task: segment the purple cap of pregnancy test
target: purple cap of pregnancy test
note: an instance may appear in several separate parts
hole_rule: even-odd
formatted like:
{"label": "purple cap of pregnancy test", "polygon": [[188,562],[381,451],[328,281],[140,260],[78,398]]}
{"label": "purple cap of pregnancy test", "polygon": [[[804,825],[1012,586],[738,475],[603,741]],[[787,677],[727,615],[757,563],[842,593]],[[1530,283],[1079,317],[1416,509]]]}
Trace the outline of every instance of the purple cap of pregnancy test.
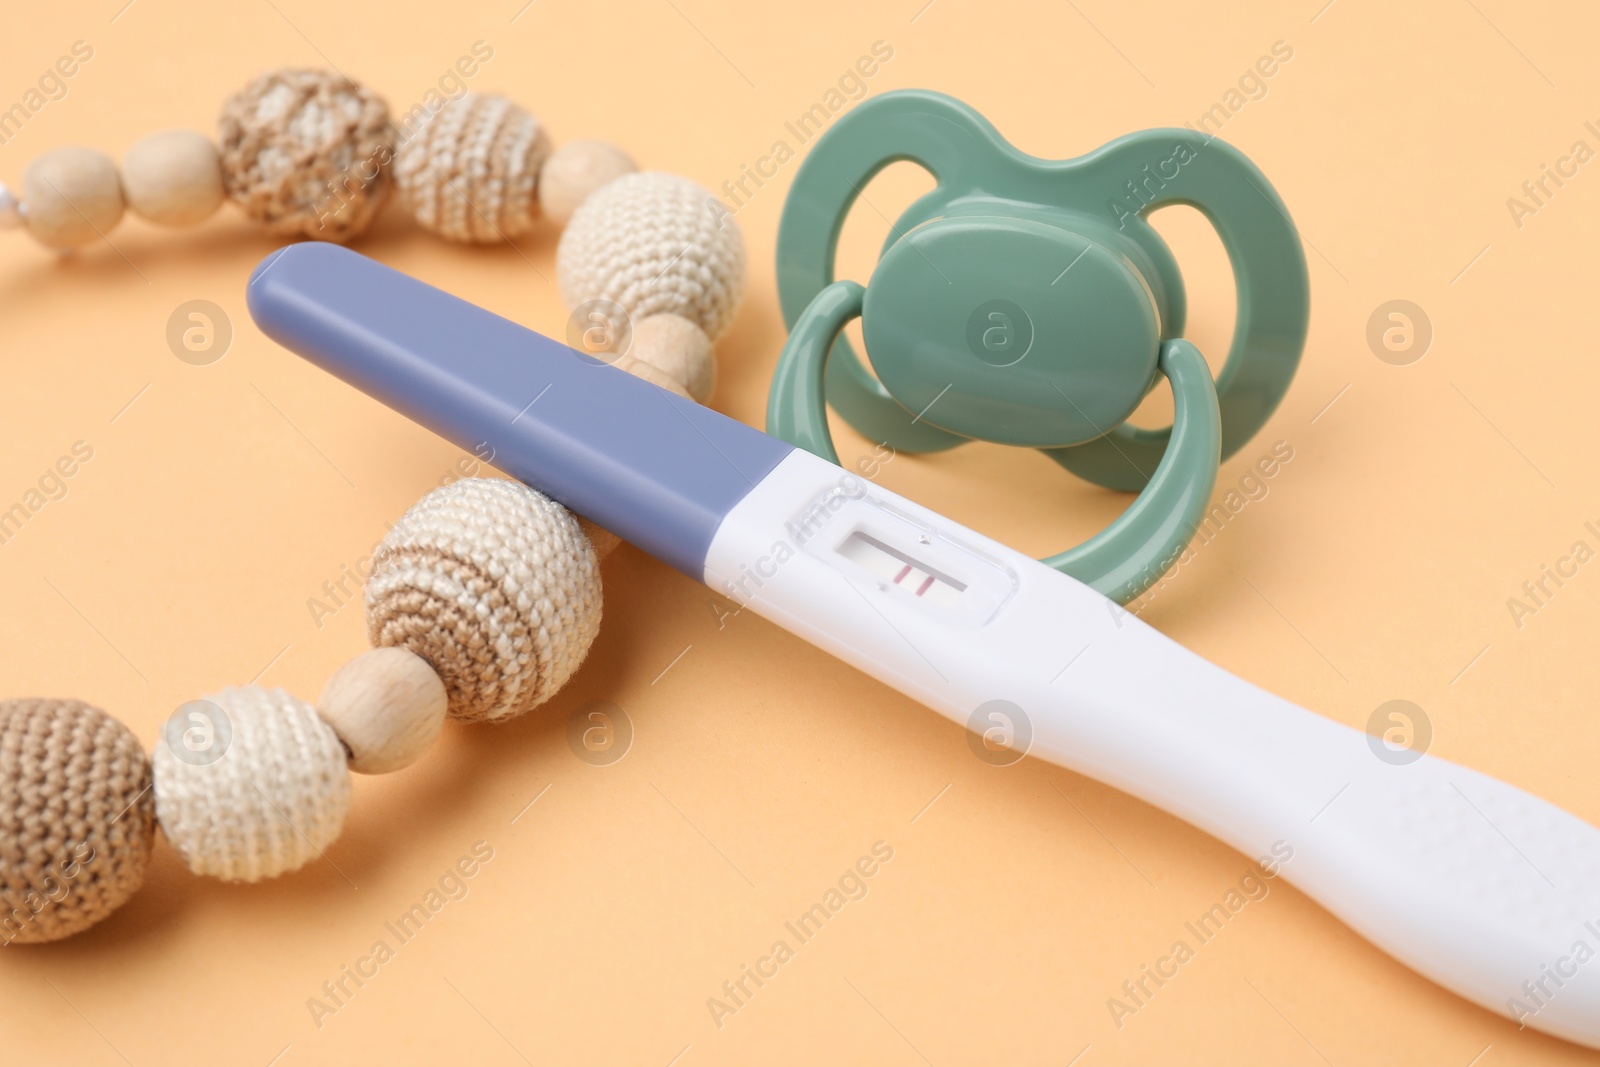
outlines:
{"label": "purple cap of pregnancy test", "polygon": [[790,445],[340,246],[309,241],[279,250],[262,261],[250,279],[246,298],[253,319],[267,336],[442,436],[700,581],[711,541],[725,515],[793,449]]}

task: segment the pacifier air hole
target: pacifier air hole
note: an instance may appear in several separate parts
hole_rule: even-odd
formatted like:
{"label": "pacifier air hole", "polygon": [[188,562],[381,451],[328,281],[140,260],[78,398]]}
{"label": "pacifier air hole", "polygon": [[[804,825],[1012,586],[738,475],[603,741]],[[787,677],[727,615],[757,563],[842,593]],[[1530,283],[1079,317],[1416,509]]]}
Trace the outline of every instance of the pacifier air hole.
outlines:
{"label": "pacifier air hole", "polygon": [[[1237,293],[1226,252],[1214,228],[1198,210],[1182,204],[1160,208],[1146,215],[1149,224],[1182,265],[1188,308],[1184,334],[1203,353],[1214,377],[1221,373],[1235,327]],[[1174,413],[1171,392],[1164,388],[1153,388],[1126,421],[1138,429],[1163,430],[1171,426]]]}

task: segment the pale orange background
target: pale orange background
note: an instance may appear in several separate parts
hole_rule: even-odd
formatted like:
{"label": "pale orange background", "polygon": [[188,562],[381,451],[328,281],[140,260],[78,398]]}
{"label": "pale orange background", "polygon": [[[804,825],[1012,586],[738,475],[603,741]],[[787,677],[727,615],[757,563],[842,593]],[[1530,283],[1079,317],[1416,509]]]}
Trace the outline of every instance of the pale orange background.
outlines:
{"label": "pale orange background", "polygon": [[[161,841],[144,891],[109,921],[69,942],[0,953],[0,1060],[92,1064],[619,1063],[1130,1064],[1557,1064],[1598,1058],[1474,1008],[1395,963],[1285,884],[1248,909],[1120,1030],[1106,1002],[1246,872],[1245,858],[1143,803],[1032,759],[1002,770],[975,760],[960,729],[747,613],[718,623],[718,597],[629,547],[605,564],[606,622],[584,670],[547,707],[508,727],[450,728],[430,759],[390,778],[357,778],[352,813],[327,862],[259,886],[231,886],[191,875]],[[1066,158],[1133,129],[1195,120],[1281,39],[1295,54],[1224,130],[1274,181],[1306,239],[1313,299],[1310,340],[1295,384],[1268,427],[1222,470],[1219,494],[1280,439],[1296,457],[1143,613],[1177,640],[1254,682],[1358,728],[1383,701],[1412,699],[1432,718],[1434,752],[1510,780],[1599,824],[1600,572],[1585,570],[1519,630],[1505,602],[1600,518],[1595,422],[1598,163],[1517,229],[1505,202],[1600,119],[1593,8],[1480,0],[1400,6],[1363,0],[1136,5],[901,0],[770,4],[683,0],[400,3],[100,1],[10,7],[0,39],[0,107],[80,39],[95,56],[0,153],[0,177],[14,185],[35,153],[72,142],[119,154],[147,131],[181,124],[210,132],[222,98],[261,69],[331,63],[407,108],[479,39],[495,51],[471,86],[508,93],[546,120],[557,141],[596,135],[715,189],[754,161],[878,39],[895,49],[869,88],[934,87],[972,103],[1025,151]],[[78,439],[95,456],[0,554],[0,693],[78,696],[118,714],[148,746],[177,703],[252,677],[307,697],[366,641],[358,605],[315,626],[305,603],[457,462],[458,451],[268,342],[247,319],[243,283],[274,241],[232,208],[194,232],[164,232],[130,218],[102,245],[63,262],[16,233],[0,244],[0,505],[10,506]],[[888,463],[880,482],[1034,554],[1087,538],[1126,505],[1030,453],[977,447]],[[447,245],[391,210],[360,250],[542,331],[563,330],[550,226],[506,248]],[[720,351],[719,409],[757,426],[783,333],[772,280],[776,225],[793,162],[737,215],[750,249],[750,293]],[[705,1003],[879,839],[895,858],[721,1030]],[[429,927],[319,1029],[305,1003],[481,839],[495,856]],[[1191,286],[1191,336],[1215,359],[1232,327],[1231,281],[1217,241],[1182,213],[1164,218]],[[848,227],[842,272],[864,279],[891,217],[928,182],[899,170],[875,183]],[[174,359],[163,336],[172,309],[199,297],[226,308],[236,333],[225,359],[201,368]],[[572,709],[594,698],[625,708],[637,737],[622,762],[598,769],[575,759],[564,733]],[[1368,315],[1395,297],[1426,308],[1436,339],[1420,363],[1390,367],[1367,349]],[[868,449],[840,428],[847,463]]]}

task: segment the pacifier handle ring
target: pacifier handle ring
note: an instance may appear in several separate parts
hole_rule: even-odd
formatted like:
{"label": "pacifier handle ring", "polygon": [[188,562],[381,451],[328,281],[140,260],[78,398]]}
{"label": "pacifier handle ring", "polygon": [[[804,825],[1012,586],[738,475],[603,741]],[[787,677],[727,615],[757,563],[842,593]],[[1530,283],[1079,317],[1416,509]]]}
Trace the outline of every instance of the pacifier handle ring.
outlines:
{"label": "pacifier handle ring", "polygon": [[849,342],[840,336],[844,326],[862,314],[865,288],[853,280],[838,280],[828,285],[810,301],[792,326],[775,371],[768,398],[766,432],[837,465],[839,461],[826,417],[826,372],[831,356]]}
{"label": "pacifier handle ring", "polygon": [[[1145,488],[1117,520],[1086,542],[1042,561],[1120,603],[1128,603],[1146,590],[1177,561],[1201,523],[1215,486],[1220,458],[1221,428],[1217,392],[1204,357],[1191,342],[1177,337],[1162,343],[1158,366],[1173,388],[1175,416],[1166,445]],[[833,281],[812,299],[793,325],[775,372],[768,403],[767,432],[835,464],[839,462],[823,404],[827,367],[843,327],[861,314],[866,289],[852,280]]]}
{"label": "pacifier handle ring", "polygon": [[[872,177],[894,162],[912,161],[930,172],[939,185],[962,183],[969,174],[973,161],[991,157],[1006,144],[998,132],[971,108],[946,96],[922,90],[903,90],[858,104],[845,122],[829,130],[805,159],[787,197],[780,223],[778,246],[785,251],[776,266],[780,304],[786,324],[792,329],[816,296],[835,280],[834,268],[839,237],[849,210]],[[827,370],[829,403],[851,424],[871,437],[893,437],[897,448],[911,452],[940,451],[964,443],[969,439],[918,420],[865,368],[847,337],[839,337]]]}
{"label": "pacifier handle ring", "polygon": [[[1147,213],[1165,205],[1180,204],[1197,208],[1217,231],[1231,264],[1237,293],[1236,326],[1227,358],[1215,382],[1222,422],[1221,459],[1230,458],[1266,423],[1288,389],[1303,350],[1309,323],[1309,280],[1300,236],[1272,185],[1249,159],[1228,143],[1188,130],[1151,130],[1123,137],[1095,153],[1083,178],[1100,202],[1127,208],[1118,218],[1119,228],[1149,227]],[[1137,491],[1157,466],[1171,433],[1170,429],[1151,430],[1124,424],[1100,439],[1076,446],[1041,450],[1074,473],[1109,488]],[[1177,173],[1151,173],[1150,163],[1156,147]],[[1130,177],[1143,182],[1129,193]]]}
{"label": "pacifier handle ring", "polygon": [[1181,337],[1163,341],[1157,366],[1173,390],[1174,421],[1153,474],[1127,509],[1111,525],[1084,543],[1042,561],[1124,605],[1141,595],[1178,561],[1203,521],[1214,490],[1219,469],[1222,427],[1217,389],[1206,361],[1196,346]]}

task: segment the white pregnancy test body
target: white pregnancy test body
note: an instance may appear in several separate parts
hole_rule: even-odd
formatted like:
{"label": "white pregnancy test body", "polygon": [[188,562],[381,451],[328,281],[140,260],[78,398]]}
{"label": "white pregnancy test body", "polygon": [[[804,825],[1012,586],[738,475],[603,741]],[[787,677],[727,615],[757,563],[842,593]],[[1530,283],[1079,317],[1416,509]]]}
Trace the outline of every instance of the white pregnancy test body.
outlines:
{"label": "white pregnancy test body", "polygon": [[1600,945],[1600,831],[1558,808],[1499,780],[1429,755],[1400,766],[1377,758],[1366,735],[1266,693],[1189,652],[1081,583],[798,449],[785,458],[723,520],[706,559],[705,582],[772,621],[963,725],[1009,731],[1032,755],[1117,787],[1198,826],[1253,858],[1293,851],[1279,873],[1374,943],[1431,979],[1480,1005],[1573,1041],[1600,1048],[1600,959],[1586,960]]}

